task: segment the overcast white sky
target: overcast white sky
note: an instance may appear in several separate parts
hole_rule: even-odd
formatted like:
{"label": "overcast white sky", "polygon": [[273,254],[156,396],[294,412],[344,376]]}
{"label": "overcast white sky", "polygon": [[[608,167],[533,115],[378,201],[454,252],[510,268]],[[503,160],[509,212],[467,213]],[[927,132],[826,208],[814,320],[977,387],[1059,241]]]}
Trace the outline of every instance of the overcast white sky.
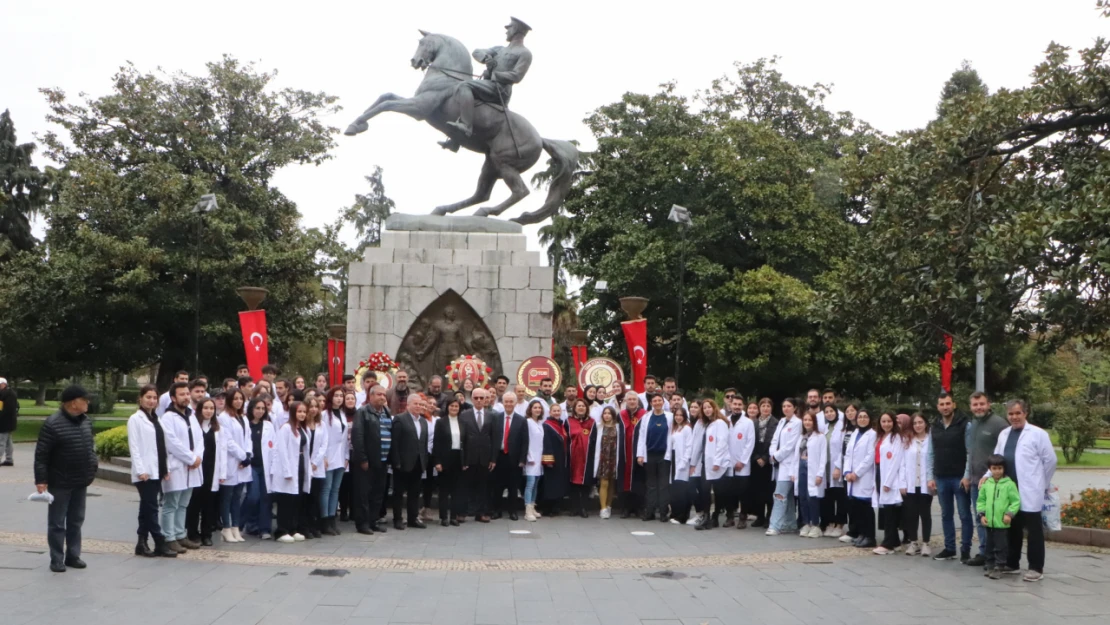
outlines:
{"label": "overcast white sky", "polygon": [[[422,29],[453,35],[471,49],[501,43],[509,14],[521,18],[535,29],[525,41],[535,58],[526,80],[514,90],[513,109],[529,118],[544,137],[580,140],[586,150],[595,146],[582,118],[628,91],[653,93],[660,83],[674,79],[688,95],[731,70],[732,63],[779,55],[784,76],[794,83],[832,82],[831,109],[849,111],[887,133],[921,126],[932,117],[941,85],[964,58],[970,60],[991,89],[1024,86],[1050,40],[1083,48],[1110,25],[1094,11],[1094,0],[935,0],[925,3],[890,0],[864,0],[768,2],[764,0],[612,2],[569,0],[546,3],[494,0],[467,3],[436,0],[382,2],[202,0],[162,2],[128,0],[21,2],[5,0],[0,21],[0,55],[5,69],[0,84],[0,108],[10,108],[22,141],[46,130],[46,107],[38,87],[60,87],[70,94],[106,95],[117,67],[130,60],[142,70],[163,69],[202,73],[204,63],[227,53],[280,72],[278,84],[336,94],[345,110],[329,122],[341,130],[382,92],[412,94],[423,75],[408,66]],[[354,138],[340,136],[332,160],[319,167],[301,166],[280,171],[275,184],[298,204],[306,227],[332,222],[338,210],[367,188],[362,178],[377,164],[384,168],[386,189],[401,212],[421,213],[471,195],[481,163],[480,155],[444,152],[435,143],[442,137],[430,127],[401,116],[384,115],[372,120],[370,130]],[[539,207],[542,193],[535,193],[506,216]],[[508,196],[499,183],[492,201]]]}

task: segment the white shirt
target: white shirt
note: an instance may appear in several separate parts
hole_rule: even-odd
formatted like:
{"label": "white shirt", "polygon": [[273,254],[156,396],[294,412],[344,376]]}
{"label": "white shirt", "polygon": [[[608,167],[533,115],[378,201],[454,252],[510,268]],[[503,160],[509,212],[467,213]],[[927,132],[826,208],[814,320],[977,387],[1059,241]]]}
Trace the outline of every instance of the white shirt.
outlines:
{"label": "white shirt", "polygon": [[170,404],[170,399],[168,391],[160,395],[158,405],[155,410],[155,415],[160,418],[165,411],[166,411]]}
{"label": "white shirt", "polygon": [[448,417],[452,441],[452,450],[461,450],[461,431],[457,417]]}

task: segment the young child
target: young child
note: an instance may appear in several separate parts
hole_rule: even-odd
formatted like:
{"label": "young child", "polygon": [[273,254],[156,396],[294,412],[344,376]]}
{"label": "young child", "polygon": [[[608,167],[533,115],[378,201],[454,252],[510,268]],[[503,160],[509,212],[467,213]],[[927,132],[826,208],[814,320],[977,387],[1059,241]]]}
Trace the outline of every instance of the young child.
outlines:
{"label": "young child", "polygon": [[1008,547],[1008,532],[1013,519],[1020,508],[1020,498],[1017,485],[1005,473],[1005,458],[998,454],[993,454],[988,459],[991,477],[980,488],[977,503],[977,511],[981,518],[981,524],[987,528],[986,559],[986,575],[991,579],[999,579],[1006,570]]}

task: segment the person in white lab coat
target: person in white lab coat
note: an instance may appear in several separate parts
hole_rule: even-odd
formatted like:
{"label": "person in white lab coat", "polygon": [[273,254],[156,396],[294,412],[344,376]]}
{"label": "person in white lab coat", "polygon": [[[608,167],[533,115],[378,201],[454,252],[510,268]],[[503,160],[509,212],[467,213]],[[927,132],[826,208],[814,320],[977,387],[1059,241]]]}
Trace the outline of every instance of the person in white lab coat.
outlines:
{"label": "person in white lab coat", "polygon": [[742,397],[735,395],[731,400],[731,406],[727,417],[729,425],[729,445],[730,467],[725,480],[728,484],[729,498],[725,527],[730,527],[734,524],[739,529],[745,529],[747,525],[746,507],[740,503],[747,500],[751,477],[751,459],[755,445],[755,425],[745,412],[745,403]]}
{"label": "person in white lab coat", "polygon": [[688,412],[684,409],[678,409],[673,414],[671,440],[673,479],[671,486],[671,498],[670,502],[671,514],[670,522],[676,524],[686,524],[689,520],[691,504],[690,477],[693,431],[690,425]]}
{"label": "person in white lab coat", "polygon": [[[729,420],[720,414],[719,408],[713,399],[700,400],[703,418],[709,419],[705,429],[704,451],[702,457],[702,473],[704,477],[704,486],[699,493],[702,499],[701,508],[707,512],[701,523],[694,528],[698,530],[708,530],[719,526],[719,516],[728,497],[725,492],[726,476],[732,465],[729,454]],[[711,490],[716,503],[710,513],[710,494]]]}
{"label": "person in white lab coat", "polygon": [[[906,549],[906,555],[932,556],[929,544],[931,532],[931,505],[933,496],[928,486],[929,482],[933,475],[933,457],[931,446],[930,425],[927,419],[920,413],[915,413],[911,418],[912,436],[904,455],[902,472],[903,480],[903,525],[906,539],[910,541]],[[922,530],[918,541],[918,527]]]}
{"label": "person in white lab coat", "polygon": [[824,527],[822,536],[837,538],[843,535],[848,518],[846,488],[843,479],[843,453],[845,441],[845,424],[847,420],[834,403],[827,403],[822,408],[823,419],[826,424],[823,434],[825,438],[828,451],[828,460],[826,464],[825,476],[826,490],[821,504],[820,517]]}
{"label": "person in white lab coat", "polygon": [[306,439],[305,462],[305,475],[302,485],[302,492],[299,531],[308,538],[320,538],[322,534],[321,529],[319,500],[326,478],[327,429],[321,423],[321,400],[314,397],[305,400],[306,418],[302,426],[302,434]]}
{"label": "person in white lab coat", "polygon": [[322,525],[321,530],[323,534],[334,536],[340,534],[336,518],[341,487],[349,461],[349,452],[350,446],[349,431],[344,412],[344,393],[342,388],[337,386],[327,391],[324,401],[325,409],[322,420],[323,427],[327,430],[327,446],[325,460],[325,485],[320,495],[320,513]]}
{"label": "person in white lab coat", "polygon": [[[155,413],[156,416],[160,418],[168,408],[172,402],[171,397],[172,388],[161,395],[158,399],[158,404]],[[183,370],[175,373],[173,383],[183,383],[188,384],[190,380],[189,372]]]}
{"label": "person in white lab coat", "polygon": [[244,501],[240,529],[245,533],[267,540],[271,538],[272,522],[272,508],[270,495],[272,486],[270,470],[275,443],[276,432],[269,420],[265,401],[261,399],[253,399],[248,405],[246,413],[249,419],[251,459],[250,467],[252,479],[248,486],[246,497]]}
{"label": "person in white lab coat", "polygon": [[278,429],[271,459],[271,491],[277,502],[277,526],[274,535],[278,542],[287,543],[303,541],[307,538],[297,531],[298,519],[301,504],[300,499],[305,477],[305,438],[302,434],[302,425],[307,417],[307,406],[300,402],[293,402],[289,407],[290,419]]}
{"label": "person in white lab coat", "polygon": [[169,547],[182,554],[187,549],[197,549],[201,544],[188,540],[186,532],[186,513],[195,487],[201,486],[203,479],[201,467],[204,449],[203,436],[190,407],[190,397],[187,383],[173,383],[169,391],[172,401],[159,419],[163,429],[167,451],[167,466],[168,476],[162,485],[163,503],[161,526]]}
{"label": "person in white lab coat", "polygon": [[534,522],[538,520],[535,511],[536,496],[543,471],[542,461],[544,436],[543,425],[548,409],[544,401],[537,398],[528,402],[525,411],[526,422],[528,429],[528,444],[525,464],[523,472],[525,479],[524,500],[526,521]]}
{"label": "person in white lab coat", "polygon": [[225,403],[224,410],[218,417],[219,424],[227,442],[226,478],[220,488],[220,516],[222,528],[221,535],[224,542],[245,542],[239,530],[242,520],[242,507],[247,485],[253,480],[251,468],[251,436],[249,420],[245,415],[246,405],[245,394],[240,390],[235,388],[225,394]]}
{"label": "person in white lab coat", "polygon": [[796,444],[792,464],[789,470],[790,478],[795,484],[795,494],[799,499],[802,527],[798,535],[803,538],[819,538],[822,534],[820,528],[820,509],[827,485],[826,478],[826,468],[828,464],[828,443],[816,424],[824,416],[808,412],[801,417],[802,431]]}
{"label": "person in white lab coat", "polygon": [[772,464],[774,466],[773,479],[775,483],[774,503],[768,529],[765,533],[770,536],[778,535],[783,532],[794,532],[797,528],[797,518],[794,493],[794,485],[789,478],[789,468],[793,464],[796,445],[802,429],[801,423],[796,414],[798,399],[788,398],[782,402],[783,417],[779,422],[769,448]]}
{"label": "person in white lab coat", "polygon": [[880,416],[875,471],[875,487],[872,497],[873,507],[879,511],[884,531],[883,542],[873,550],[876,555],[887,555],[894,552],[902,546],[899,531],[901,514],[902,460],[906,447],[905,440],[902,436],[895,414],[884,411]]}
{"label": "person in white lab coat", "polygon": [[[204,448],[201,467],[203,479],[202,484],[194,489],[186,514],[187,535],[191,542],[200,542],[201,546],[213,546],[212,535],[218,526],[219,493],[221,484],[226,480],[227,464],[227,440],[224,432],[220,430],[215,401],[210,398],[201,398],[195,404],[195,414],[204,442]],[[193,382],[191,392],[197,387]]]}
{"label": "person in white lab coat", "polygon": [[688,520],[686,524],[696,526],[702,523],[708,515],[708,510],[702,509],[702,501],[701,492],[705,487],[703,472],[705,444],[705,431],[712,419],[711,415],[701,415],[701,402],[695,401],[690,410],[691,434],[689,472],[690,478],[688,487],[690,499],[696,514]]}
{"label": "person in white lab coat", "polygon": [[852,431],[843,460],[844,467],[843,472],[846,483],[852,521],[856,528],[857,533],[854,537],[850,532],[843,535],[839,540],[860,548],[872,548],[876,546],[875,537],[875,516],[872,506],[872,498],[875,488],[875,444],[876,434],[871,427],[870,415],[865,409],[859,409],[856,414],[856,428]]}
{"label": "person in white lab coat", "polygon": [[[131,462],[131,476],[140,498],[138,520],[138,540],[134,554],[149,557],[177,557],[177,551],[168,547],[159,523],[158,497],[161,493],[161,482],[168,475],[167,464],[167,452],[162,427],[154,412],[158,402],[156,386],[146,385],[139,391],[139,408],[129,419],[127,424],[128,440]],[[147,544],[148,535],[153,539],[155,548],[151,550]]]}
{"label": "person in white lab coat", "polygon": [[[1023,532],[1028,532],[1027,552],[1028,568],[1023,580],[1027,582],[1036,582],[1042,580],[1045,560],[1044,530],[1041,515],[1045,499],[1054,489],[1052,482],[1057,465],[1057,459],[1048,434],[1042,429],[1028,422],[1029,408],[1025,400],[1017,399],[1006,402],[1007,416],[1010,426],[1000,433],[993,453],[1005,458],[1006,475],[1017,483],[1021,502],[1020,510],[1009,528],[1008,545],[1007,571],[1020,571],[1020,561],[1022,550]],[[986,475],[980,481],[980,485],[987,479]]]}

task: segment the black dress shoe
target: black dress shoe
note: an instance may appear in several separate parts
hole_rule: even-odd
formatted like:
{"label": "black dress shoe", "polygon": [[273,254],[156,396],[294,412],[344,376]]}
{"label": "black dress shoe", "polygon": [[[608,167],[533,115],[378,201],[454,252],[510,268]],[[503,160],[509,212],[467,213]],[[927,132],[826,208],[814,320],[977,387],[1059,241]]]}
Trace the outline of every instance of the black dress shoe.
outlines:
{"label": "black dress shoe", "polygon": [[342,512],[339,518],[340,522],[347,522],[349,521],[349,517],[347,513],[346,512]]}
{"label": "black dress shoe", "polygon": [[588,518],[588,516],[587,512],[583,509],[578,512],[578,516],[582,518]]}
{"label": "black dress shoe", "polygon": [[756,528],[761,528],[767,526],[766,520],[762,519],[758,519],[751,523],[751,527]]}
{"label": "black dress shoe", "polygon": [[66,567],[63,563],[51,562],[50,565],[50,569],[52,572],[61,573],[66,571]]}
{"label": "black dress shoe", "polygon": [[651,515],[646,515],[642,517],[642,521],[646,522],[651,521],[655,518],[653,514],[649,514]]}
{"label": "black dress shoe", "polygon": [[488,523],[490,522],[490,518],[485,516],[479,516],[478,518],[477,516],[477,521],[481,523]]}
{"label": "black dress shoe", "polygon": [[403,531],[405,528],[405,524],[400,521],[396,521],[392,524],[396,530]]}
{"label": "black dress shoe", "polygon": [[201,541],[201,545],[207,547],[209,547],[213,546],[213,542],[212,542],[211,538],[206,536],[207,537],[202,537]]}
{"label": "black dress shoe", "polygon": [[670,515],[666,513],[659,515],[659,521],[664,523],[669,522],[670,518]]}
{"label": "black dress shoe", "polygon": [[373,530],[369,527],[365,526],[361,526],[355,529],[358,534],[369,535],[373,535]]}
{"label": "black dress shoe", "polygon": [[371,526],[371,528],[374,532],[381,533],[386,533],[387,529],[385,525],[379,522]]}
{"label": "black dress shoe", "polygon": [[510,512],[508,516],[511,521],[519,521],[518,516],[515,511],[514,512]]}
{"label": "black dress shoe", "polygon": [[443,527],[448,527],[451,523],[446,519],[441,519],[439,524]]}
{"label": "black dress shoe", "polygon": [[426,525],[418,519],[407,523],[407,527],[421,529],[425,529]]}
{"label": "black dress shoe", "polygon": [[497,520],[501,519],[503,515],[502,514],[501,512],[497,512],[490,516],[491,521],[492,520]]}
{"label": "black dress shoe", "polygon": [[450,526],[454,526],[456,527],[460,526],[461,521],[456,519],[454,519],[449,522]]}
{"label": "black dress shoe", "polygon": [[633,510],[629,509],[625,509],[620,516],[621,519],[628,519],[634,516]]}
{"label": "black dress shoe", "polygon": [[84,569],[88,566],[84,561],[79,558],[72,558],[65,561],[65,566],[77,569]]}

